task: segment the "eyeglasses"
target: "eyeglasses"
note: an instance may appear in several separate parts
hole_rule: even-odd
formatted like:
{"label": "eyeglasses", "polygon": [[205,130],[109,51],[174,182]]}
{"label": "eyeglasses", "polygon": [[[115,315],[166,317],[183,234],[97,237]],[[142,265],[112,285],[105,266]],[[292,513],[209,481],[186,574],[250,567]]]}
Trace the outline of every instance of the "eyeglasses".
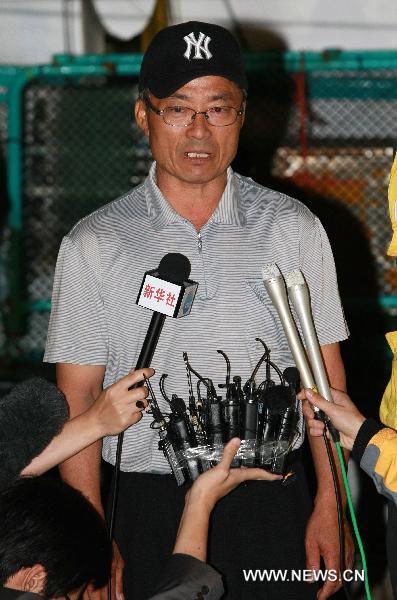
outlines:
{"label": "eyeglasses", "polygon": [[161,116],[166,124],[175,127],[187,127],[195,122],[196,116],[201,114],[205,116],[207,123],[212,126],[221,127],[232,125],[236,121],[238,117],[244,114],[244,108],[242,107],[238,110],[232,107],[224,106],[218,106],[212,107],[205,111],[196,111],[191,108],[183,106],[168,106],[161,110],[156,108],[152,103],[149,97],[145,95],[144,100],[148,107],[159,116]]}

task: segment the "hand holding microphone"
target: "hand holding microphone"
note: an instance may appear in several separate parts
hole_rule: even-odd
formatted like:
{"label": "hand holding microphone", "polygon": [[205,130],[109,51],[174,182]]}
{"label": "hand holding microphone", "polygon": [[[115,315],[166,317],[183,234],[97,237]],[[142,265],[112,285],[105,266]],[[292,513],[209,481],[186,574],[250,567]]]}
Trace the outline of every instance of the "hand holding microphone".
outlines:
{"label": "hand holding microphone", "polygon": [[91,423],[91,430],[97,434],[99,438],[109,435],[114,435],[119,433],[139,421],[142,417],[143,410],[147,407],[148,403],[146,399],[148,395],[148,387],[142,386],[131,388],[144,381],[144,377],[149,378],[156,372],[151,368],[146,368],[133,371],[115,383],[103,390],[92,406],[87,410]]}
{"label": "hand holding microphone", "polygon": [[333,402],[327,401],[320,395],[310,390],[303,390],[299,395],[300,400],[309,400],[309,402],[304,402],[303,411],[308,423],[310,434],[316,437],[323,436],[324,423],[314,418],[314,413],[309,403],[314,404],[320,408],[331,420],[340,433],[340,441],[342,446],[348,450],[352,450],[356,436],[365,419],[346,393],[331,388]]}

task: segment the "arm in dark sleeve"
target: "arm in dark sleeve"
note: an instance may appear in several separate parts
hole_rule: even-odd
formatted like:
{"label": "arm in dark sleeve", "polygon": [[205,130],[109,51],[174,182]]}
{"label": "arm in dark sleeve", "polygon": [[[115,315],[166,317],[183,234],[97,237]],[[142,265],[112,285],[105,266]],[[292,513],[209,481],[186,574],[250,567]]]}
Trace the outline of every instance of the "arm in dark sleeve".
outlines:
{"label": "arm in dark sleeve", "polygon": [[149,600],[185,600],[189,598],[195,599],[216,600],[220,599],[224,592],[221,575],[213,568],[209,565],[191,556],[183,554],[174,554],[168,560],[165,566],[162,577],[153,594]]}

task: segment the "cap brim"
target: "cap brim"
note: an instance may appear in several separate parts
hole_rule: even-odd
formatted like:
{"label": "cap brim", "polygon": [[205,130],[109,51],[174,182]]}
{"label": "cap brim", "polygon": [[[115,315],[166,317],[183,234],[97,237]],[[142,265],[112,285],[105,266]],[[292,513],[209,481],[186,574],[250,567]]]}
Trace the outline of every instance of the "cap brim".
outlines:
{"label": "cap brim", "polygon": [[186,72],[185,74],[181,73],[177,80],[170,80],[170,78],[158,80],[158,82],[151,82],[148,86],[149,91],[156,97],[160,99],[166,98],[191,81],[198,78],[208,76],[218,76],[223,77],[231,81],[241,88],[247,90],[247,80],[237,80],[234,74],[224,69],[217,71],[213,69],[206,69],[201,68],[193,71]]}

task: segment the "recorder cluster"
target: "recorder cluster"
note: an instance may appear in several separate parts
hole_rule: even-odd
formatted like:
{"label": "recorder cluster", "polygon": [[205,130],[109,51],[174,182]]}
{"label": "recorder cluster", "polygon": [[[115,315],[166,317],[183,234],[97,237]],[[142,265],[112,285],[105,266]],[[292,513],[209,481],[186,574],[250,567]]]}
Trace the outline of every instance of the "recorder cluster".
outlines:
{"label": "recorder cluster", "polygon": [[[296,367],[289,367],[282,372],[270,357],[270,350],[263,341],[257,338],[264,348],[264,352],[248,380],[243,385],[241,376],[231,377],[231,364],[225,352],[217,350],[224,358],[226,363],[226,380],[216,386],[212,380],[196,371],[189,362],[187,352],[183,353],[188,380],[189,398],[187,402],[176,394],[167,395],[164,386],[166,374],[160,378],[160,391],[170,409],[165,415],[161,412],[153,390],[148,380],[150,405],[154,420],[150,426],[157,430],[160,438],[159,447],[164,454],[179,485],[196,479],[200,473],[210,468],[219,461],[225,443],[235,436],[243,440],[232,466],[262,467],[275,473],[287,474],[289,453],[298,435],[299,403],[296,397],[300,389],[300,380],[304,387],[316,389],[328,400],[332,398],[312,317],[308,287],[302,273],[298,270],[292,271],[286,278],[286,283],[277,265],[273,263],[265,266],[262,270],[264,285],[277,311],[289,345]],[[299,319],[305,347],[302,342],[290,306],[290,301]],[[258,370],[264,362],[266,369],[265,379],[257,384]],[[328,427],[334,438],[338,440],[338,433],[328,421]],[[318,418],[324,419],[323,413],[314,407]],[[192,377],[196,377],[196,392],[193,386]],[[219,394],[220,388],[225,393]]]}
{"label": "recorder cluster", "polygon": [[[226,361],[226,379],[216,387],[213,381],[197,372],[190,363],[187,353],[183,352],[189,388],[188,402],[174,394],[170,396],[165,391],[165,373],[160,380],[160,391],[169,408],[166,414],[161,412],[153,390],[148,380],[150,405],[154,420],[151,425],[160,435],[159,447],[163,452],[179,485],[196,479],[200,473],[210,468],[219,461],[225,443],[234,437],[239,437],[242,441],[240,449],[233,462],[233,466],[262,467],[276,473],[286,474],[288,453],[298,433],[297,424],[299,413],[296,395],[299,390],[299,373],[295,367],[289,367],[282,372],[270,359],[270,351],[264,342],[256,338],[264,346],[264,352],[248,380],[243,384],[240,376],[231,377],[231,366],[228,357],[222,350],[217,350]],[[259,369],[265,363],[266,378],[257,385],[256,380]],[[197,381],[194,387],[193,378]]]}

